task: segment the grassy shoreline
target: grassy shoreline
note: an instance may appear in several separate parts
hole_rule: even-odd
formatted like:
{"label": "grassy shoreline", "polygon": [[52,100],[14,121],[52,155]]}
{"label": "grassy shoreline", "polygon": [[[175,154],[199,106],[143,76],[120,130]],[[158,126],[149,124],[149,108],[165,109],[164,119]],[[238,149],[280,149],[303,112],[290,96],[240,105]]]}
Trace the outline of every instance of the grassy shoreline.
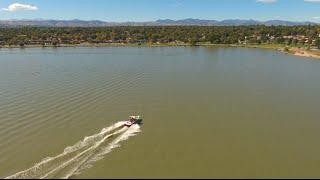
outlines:
{"label": "grassy shoreline", "polygon": [[183,46],[186,47],[212,47],[217,48],[221,47],[226,48],[230,47],[247,48],[251,48],[270,49],[277,50],[284,53],[293,55],[298,56],[314,58],[320,59],[320,50],[310,50],[306,47],[287,46],[280,44],[250,44],[246,45],[234,44],[218,44],[200,43],[195,45],[184,43],[179,44],[177,43],[140,43],[101,43],[97,44],[89,43],[84,43],[82,44],[61,44],[57,46],[49,45],[44,46],[40,45],[26,45],[22,47],[18,45],[10,46],[6,45],[4,46],[0,46],[0,49],[13,49],[20,48],[18,49],[31,48],[53,48],[76,47],[179,47]]}

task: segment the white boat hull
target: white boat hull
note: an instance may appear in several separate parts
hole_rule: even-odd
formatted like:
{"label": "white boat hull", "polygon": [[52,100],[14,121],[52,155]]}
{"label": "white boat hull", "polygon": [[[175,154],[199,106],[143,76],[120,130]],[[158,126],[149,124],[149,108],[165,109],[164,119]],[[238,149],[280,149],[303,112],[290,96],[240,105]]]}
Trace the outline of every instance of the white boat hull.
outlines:
{"label": "white boat hull", "polygon": [[125,122],[125,126],[130,127],[135,124],[136,124],[140,121],[142,120],[140,116],[130,116],[128,121]]}

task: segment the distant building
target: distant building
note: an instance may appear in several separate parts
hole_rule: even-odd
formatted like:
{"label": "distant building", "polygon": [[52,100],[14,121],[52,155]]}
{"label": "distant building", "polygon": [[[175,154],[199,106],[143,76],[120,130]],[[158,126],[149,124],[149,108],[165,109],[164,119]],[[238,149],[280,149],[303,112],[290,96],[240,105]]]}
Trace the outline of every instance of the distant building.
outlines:
{"label": "distant building", "polygon": [[142,40],[136,40],[136,42],[141,43],[146,43],[148,41],[144,39],[140,39]]}
{"label": "distant building", "polygon": [[293,39],[295,37],[293,36],[283,36],[284,39]]}
{"label": "distant building", "polygon": [[260,41],[262,39],[262,35],[261,37],[260,35],[256,37],[257,41]]}

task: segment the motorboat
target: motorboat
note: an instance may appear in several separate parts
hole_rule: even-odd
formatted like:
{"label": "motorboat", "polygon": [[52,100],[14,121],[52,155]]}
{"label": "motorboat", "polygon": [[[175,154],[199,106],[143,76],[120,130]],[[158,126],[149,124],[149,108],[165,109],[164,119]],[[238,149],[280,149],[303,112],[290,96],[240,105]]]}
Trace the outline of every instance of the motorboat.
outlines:
{"label": "motorboat", "polygon": [[141,116],[130,116],[128,120],[125,122],[125,126],[128,127],[130,127],[135,124],[141,124],[142,120]]}

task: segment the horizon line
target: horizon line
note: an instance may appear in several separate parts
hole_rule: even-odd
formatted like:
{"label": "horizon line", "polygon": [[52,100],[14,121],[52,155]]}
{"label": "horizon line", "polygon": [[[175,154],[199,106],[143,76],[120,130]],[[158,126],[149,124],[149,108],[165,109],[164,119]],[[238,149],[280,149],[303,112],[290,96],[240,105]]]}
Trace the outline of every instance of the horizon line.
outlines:
{"label": "horizon line", "polygon": [[278,21],[297,22],[309,22],[313,23],[320,24],[320,22],[309,20],[310,21],[304,20],[294,20],[276,19],[262,20],[258,20],[250,18],[251,19],[245,19],[233,18],[218,20],[214,19],[210,19],[192,18],[174,19],[167,18],[145,21],[137,21],[133,20],[123,21],[113,21],[94,19],[89,20],[81,19],[76,19],[78,18],[72,19],[44,19],[40,18],[22,19],[14,19],[16,18],[8,19],[1,19],[0,17],[0,21],[88,21],[97,21],[109,23],[127,23],[132,22],[139,23],[156,22],[160,20],[170,20],[174,21],[189,20],[194,20],[215,21],[220,22],[228,20],[238,20],[255,21],[259,22]]}

